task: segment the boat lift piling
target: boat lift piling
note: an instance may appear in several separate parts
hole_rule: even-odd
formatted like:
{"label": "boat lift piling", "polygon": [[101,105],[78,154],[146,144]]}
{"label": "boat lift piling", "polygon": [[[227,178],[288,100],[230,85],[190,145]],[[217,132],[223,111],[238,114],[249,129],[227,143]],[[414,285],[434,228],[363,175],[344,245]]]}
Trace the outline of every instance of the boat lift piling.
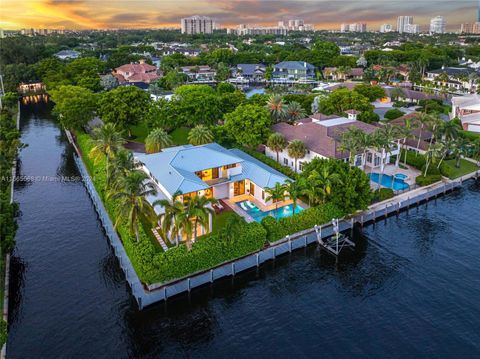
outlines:
{"label": "boat lift piling", "polygon": [[317,240],[320,246],[321,246],[325,249],[330,253],[336,256],[339,255],[343,248],[355,248],[355,243],[350,240],[344,235],[340,233],[339,226],[339,219],[332,219],[332,225],[334,236],[329,238],[323,239],[322,236],[322,230],[321,226],[315,226],[314,228],[317,236]]}

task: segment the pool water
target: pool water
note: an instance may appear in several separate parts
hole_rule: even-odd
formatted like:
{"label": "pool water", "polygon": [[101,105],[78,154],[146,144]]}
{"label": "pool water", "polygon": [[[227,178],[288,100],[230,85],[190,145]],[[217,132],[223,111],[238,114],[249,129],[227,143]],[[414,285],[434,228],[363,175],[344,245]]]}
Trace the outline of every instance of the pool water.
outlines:
{"label": "pool water", "polygon": [[[249,200],[237,203],[240,208],[246,212],[257,222],[261,222],[262,219],[268,216],[272,216],[275,218],[279,219],[292,216],[293,214],[293,205],[289,205],[278,207],[278,209],[265,212],[260,209],[251,202]],[[298,203],[295,209],[295,214],[300,213],[303,209]]]}
{"label": "pool water", "polygon": [[[382,177],[381,181],[381,185],[384,187],[399,191],[400,190],[405,190],[409,188],[409,185],[404,182],[404,179],[398,178],[404,176],[406,176],[402,178],[406,178],[407,176],[401,174],[397,174],[395,178],[393,176],[384,174]],[[378,173],[371,173],[368,175],[372,181],[376,183],[380,183],[380,174]]]}

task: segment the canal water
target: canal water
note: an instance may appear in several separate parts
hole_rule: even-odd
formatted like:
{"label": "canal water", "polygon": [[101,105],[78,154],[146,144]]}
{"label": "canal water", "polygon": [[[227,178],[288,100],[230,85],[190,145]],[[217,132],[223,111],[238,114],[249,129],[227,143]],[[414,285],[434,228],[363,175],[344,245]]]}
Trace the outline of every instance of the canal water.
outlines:
{"label": "canal water", "polygon": [[191,294],[139,311],[131,297],[123,275],[110,248],[86,191],[79,181],[70,146],[44,104],[22,107],[21,129],[23,142],[29,144],[20,154],[19,173],[25,180],[16,184],[15,197],[22,211],[12,265],[8,358],[154,358],[167,357],[222,358],[285,357],[364,358],[381,357],[400,358],[478,357],[480,349],[480,183],[469,182],[458,192],[367,228],[357,237],[358,251],[337,262],[313,246],[281,258],[261,268],[195,291]]}

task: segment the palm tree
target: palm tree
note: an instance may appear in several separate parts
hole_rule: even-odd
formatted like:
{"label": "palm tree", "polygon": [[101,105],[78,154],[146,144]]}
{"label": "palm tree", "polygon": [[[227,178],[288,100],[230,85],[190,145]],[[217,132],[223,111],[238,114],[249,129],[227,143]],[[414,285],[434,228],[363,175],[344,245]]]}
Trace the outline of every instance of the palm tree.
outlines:
{"label": "palm tree", "polygon": [[406,143],[408,139],[412,139],[415,137],[413,131],[417,128],[415,123],[409,118],[405,118],[404,121],[404,126],[399,130],[400,134],[404,136],[403,137],[402,148],[405,154],[404,157],[404,164],[406,167],[407,163],[407,152]]}
{"label": "palm tree", "polygon": [[162,227],[162,233],[164,238],[168,238],[170,233],[173,236],[177,247],[179,244],[179,233],[176,227],[176,219],[185,209],[185,205],[182,200],[178,200],[179,192],[173,194],[172,201],[166,199],[162,200],[157,200],[152,203],[153,207],[159,206],[164,208],[164,212],[159,215],[159,219],[161,223]]}
{"label": "palm tree", "polygon": [[273,201],[275,204],[276,212],[275,210],[275,215],[277,215],[278,209],[278,202],[282,201],[284,200],[286,196],[285,191],[286,193],[286,187],[278,182],[276,182],[274,187],[270,188],[266,188],[265,191],[267,194],[266,201]]}
{"label": "palm tree", "polygon": [[200,145],[207,144],[213,142],[214,137],[211,131],[207,126],[203,125],[198,125],[191,129],[188,135],[188,140],[190,144],[195,145]]}
{"label": "palm tree", "polygon": [[375,152],[380,153],[381,153],[381,161],[380,165],[381,171],[378,185],[378,189],[380,189],[382,183],[385,166],[384,165],[384,160],[385,156],[386,148],[388,148],[389,144],[388,140],[385,134],[381,129],[378,129],[373,133],[372,138],[372,145],[375,150]]}
{"label": "palm tree", "polygon": [[276,94],[272,94],[268,99],[267,102],[266,107],[269,111],[274,122],[278,122],[282,120],[284,118],[285,114],[285,105],[281,96]]}
{"label": "palm tree", "polygon": [[366,161],[366,155],[368,150],[371,146],[372,142],[372,136],[368,133],[359,129],[358,129],[354,131],[354,141],[356,144],[357,150],[362,152],[362,169],[366,168],[365,167]]}
{"label": "palm tree", "polygon": [[298,140],[294,140],[288,145],[287,149],[288,151],[288,155],[293,158],[294,158],[295,164],[295,172],[297,172],[297,160],[300,159],[304,158],[306,154],[306,149],[305,145],[302,141]]}
{"label": "palm tree", "polygon": [[267,147],[271,149],[272,151],[276,152],[276,158],[277,164],[279,161],[279,152],[281,152],[286,148],[288,144],[285,138],[282,134],[278,133],[272,133],[269,137],[267,141]]}
{"label": "palm tree", "polygon": [[171,146],[173,142],[171,138],[166,131],[161,128],[156,128],[151,131],[146,138],[145,142],[146,152],[149,153],[153,153],[160,152],[164,148]]}
{"label": "palm tree", "polygon": [[359,145],[357,141],[357,134],[359,129],[352,127],[340,135],[340,144],[339,149],[343,152],[348,152],[349,156],[349,163],[352,167],[353,164],[354,154],[356,154],[359,148]]}
{"label": "palm tree", "polygon": [[110,180],[110,160],[115,157],[116,154],[125,142],[121,134],[117,129],[115,125],[111,123],[107,123],[93,130],[93,141],[94,147],[89,151],[89,156],[94,159],[94,163],[97,164],[105,157],[106,163],[106,181],[107,187]]}
{"label": "palm tree", "polygon": [[328,166],[324,166],[318,176],[317,181],[317,186],[319,186],[322,197],[321,202],[325,203],[326,199],[331,195],[333,186],[336,184],[341,184],[341,180],[338,173],[331,172],[331,168]]}
{"label": "palm tree", "polygon": [[422,134],[424,129],[428,124],[431,120],[431,116],[425,112],[427,111],[426,107],[425,105],[425,110],[417,116],[417,120],[419,121],[420,125],[420,131],[417,144],[417,155],[420,145],[420,143],[422,139]]}
{"label": "palm tree", "polygon": [[300,196],[303,192],[304,188],[304,182],[302,181],[294,181],[290,179],[287,179],[284,186],[285,191],[288,192],[288,196],[293,202],[293,216],[295,213],[297,205],[297,201]]}
{"label": "palm tree", "polygon": [[436,161],[441,155],[442,148],[440,148],[441,144],[436,144],[433,146],[428,148],[425,154],[426,164],[425,166],[424,177],[427,176],[430,164],[435,163]]}
{"label": "palm tree", "polygon": [[455,167],[458,168],[460,167],[460,163],[461,157],[467,153],[468,151],[469,142],[466,138],[462,137],[458,138],[452,142],[452,146],[450,148],[451,152],[455,158]]}
{"label": "palm tree", "polygon": [[119,210],[115,224],[115,229],[123,222],[127,221],[131,234],[135,233],[137,242],[139,241],[138,224],[139,220],[144,220],[148,222],[153,222],[155,218],[153,208],[147,200],[145,196],[154,195],[157,193],[147,174],[141,171],[136,170],[128,173],[125,177],[120,177],[117,189],[109,193],[109,198],[119,201]]}
{"label": "palm tree", "polygon": [[305,117],[306,113],[302,106],[298,102],[294,101],[291,101],[286,107],[285,111],[285,115],[289,122],[294,122],[299,120]]}
{"label": "palm tree", "polygon": [[113,188],[116,188],[119,179],[135,169],[137,166],[134,159],[133,153],[127,150],[122,149],[118,151],[114,157],[111,162],[111,177],[113,180]]}
{"label": "palm tree", "polygon": [[477,164],[479,164],[480,166],[480,138],[477,138],[476,140],[470,143],[470,147],[469,147],[471,155],[473,159],[477,160]]}
{"label": "palm tree", "polygon": [[316,170],[312,170],[307,178],[303,184],[303,189],[302,194],[306,195],[308,199],[309,205],[310,206],[311,206],[316,203],[319,196],[320,196],[319,191],[319,179],[320,175],[319,174]]}
{"label": "palm tree", "polygon": [[459,136],[461,128],[459,126],[455,121],[448,121],[446,122],[442,122],[442,123],[439,127],[439,133],[444,140],[456,140]]}
{"label": "palm tree", "polygon": [[197,225],[199,224],[203,226],[204,228],[209,226],[209,217],[215,215],[215,212],[211,206],[207,206],[210,204],[214,204],[218,202],[215,198],[209,198],[203,195],[190,198],[187,202],[187,210],[194,219],[194,243],[197,238]]}

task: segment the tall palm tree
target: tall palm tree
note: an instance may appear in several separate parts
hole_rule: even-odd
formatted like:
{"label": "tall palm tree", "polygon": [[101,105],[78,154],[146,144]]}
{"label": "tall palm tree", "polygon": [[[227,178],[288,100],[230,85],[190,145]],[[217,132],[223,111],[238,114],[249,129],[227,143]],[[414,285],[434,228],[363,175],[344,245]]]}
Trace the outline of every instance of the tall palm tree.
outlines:
{"label": "tall palm tree", "polygon": [[207,198],[205,195],[192,197],[187,202],[187,210],[193,219],[194,223],[194,242],[197,238],[197,225],[200,224],[205,228],[209,226],[209,220],[210,216],[214,216],[215,212],[211,206],[207,206],[210,204],[214,204],[218,202],[215,198]]}
{"label": "tall palm tree", "polygon": [[272,151],[276,152],[276,158],[277,164],[279,161],[279,152],[283,151],[287,146],[288,144],[285,138],[282,134],[278,133],[272,133],[269,137],[267,141],[267,147],[271,149]]}
{"label": "tall palm tree", "polygon": [[276,212],[275,210],[275,214],[277,217],[278,207],[278,202],[285,200],[286,194],[286,190],[285,186],[277,182],[274,187],[270,188],[266,188],[265,191],[267,194],[266,201],[273,201],[275,204]]}
{"label": "tall palm tree", "polygon": [[285,105],[281,96],[282,95],[274,94],[268,98],[266,105],[266,107],[269,111],[274,122],[278,122],[282,120],[284,118],[285,114]]}
{"label": "tall palm tree", "polygon": [[359,149],[359,145],[357,141],[357,134],[359,129],[355,128],[356,127],[352,127],[340,134],[340,144],[339,149],[343,152],[348,152],[349,156],[349,162],[350,166],[353,166],[354,153],[355,155]]}
{"label": "tall palm tree", "polygon": [[320,192],[322,196],[321,199],[321,203],[325,203],[326,199],[332,194],[332,190],[333,186],[337,184],[341,184],[341,180],[339,174],[333,172],[329,166],[324,166],[320,172],[317,181],[317,185],[319,186]]}
{"label": "tall palm tree", "polygon": [[164,238],[167,238],[172,235],[177,247],[179,244],[179,233],[176,226],[176,219],[185,209],[185,205],[183,201],[178,199],[180,194],[181,193],[176,193],[173,195],[172,202],[166,199],[153,201],[152,205],[154,208],[157,206],[163,207],[164,211],[158,217],[161,223],[161,227]]}
{"label": "tall palm tree", "polygon": [[302,194],[306,195],[308,199],[309,205],[310,207],[318,202],[318,198],[322,195],[319,192],[319,180],[320,176],[317,170],[312,170],[306,179],[304,183]]}
{"label": "tall palm tree", "polygon": [[151,131],[146,138],[145,142],[146,152],[149,153],[153,153],[160,152],[164,148],[171,146],[173,142],[171,138],[166,131],[161,128],[156,128]]}
{"label": "tall palm tree", "polygon": [[288,154],[290,157],[294,158],[295,164],[295,172],[299,172],[297,170],[297,160],[300,159],[304,158],[306,154],[306,149],[305,145],[302,141],[298,140],[294,140],[287,146]]}
{"label": "tall palm tree", "polygon": [[207,144],[213,142],[214,137],[212,132],[207,126],[203,125],[198,125],[191,129],[188,135],[188,140],[190,144],[195,145],[200,145]]}
{"label": "tall palm tree", "polygon": [[462,137],[459,137],[453,141],[450,149],[452,154],[455,158],[455,167],[458,168],[460,167],[460,163],[461,157],[467,153],[468,153],[468,150],[469,142],[466,138]]}
{"label": "tall palm tree", "polygon": [[435,144],[435,145],[428,148],[425,154],[426,163],[425,167],[424,176],[427,176],[428,172],[428,170],[431,164],[436,162],[436,161],[441,155],[441,153],[442,149],[440,148],[441,144]]}
{"label": "tall palm tree", "polygon": [[109,192],[109,198],[119,201],[119,210],[115,224],[115,229],[123,222],[127,221],[129,228],[131,234],[135,234],[137,242],[139,241],[138,222],[142,219],[148,222],[153,222],[155,218],[153,208],[147,200],[145,196],[154,195],[157,193],[147,174],[142,171],[135,170],[120,178],[118,188],[114,191]]}
{"label": "tall palm tree", "polygon": [[473,159],[477,160],[477,165],[480,165],[480,138],[477,138],[476,140],[470,143],[470,147],[469,147],[471,155]]}
{"label": "tall palm tree", "polygon": [[106,163],[106,186],[110,181],[110,162],[111,160],[119,150],[125,142],[121,134],[117,129],[115,125],[111,123],[107,123],[93,130],[93,141],[94,147],[89,151],[89,156],[94,159],[94,163],[97,164],[105,157]]}
{"label": "tall palm tree", "polygon": [[372,146],[375,150],[375,152],[380,153],[381,153],[381,160],[380,167],[381,171],[378,185],[378,189],[380,189],[382,184],[383,176],[385,167],[384,165],[384,161],[386,149],[389,145],[389,143],[383,131],[379,129],[378,129],[373,133],[372,138]]}
{"label": "tall palm tree", "polygon": [[300,196],[303,192],[304,188],[304,182],[299,180],[300,181],[295,181],[288,179],[287,179],[284,186],[285,191],[288,192],[288,196],[293,202],[293,214],[295,214],[296,209],[297,205],[297,201]]}
{"label": "tall palm tree", "polygon": [[134,158],[133,153],[124,149],[120,149],[113,158],[111,162],[111,177],[113,184],[113,188],[116,188],[119,179],[135,169],[137,165],[136,164]]}
{"label": "tall palm tree", "polygon": [[419,148],[421,140],[422,140],[422,136],[424,128],[428,125],[429,122],[431,122],[431,117],[430,115],[426,113],[427,109],[425,105],[425,110],[417,116],[417,119],[420,125],[419,127],[420,129],[417,145],[417,152]]}
{"label": "tall palm tree", "polygon": [[406,144],[408,139],[412,139],[415,137],[413,132],[417,127],[416,128],[416,123],[414,122],[409,118],[405,118],[403,127],[400,129],[400,133],[403,138],[402,147],[403,152],[404,150],[404,164],[406,167],[407,163],[407,146]]}
{"label": "tall palm tree", "polygon": [[459,126],[455,121],[449,121],[445,122],[441,122],[443,123],[439,126],[439,133],[442,138],[443,139],[448,141],[449,140],[456,140],[459,136],[461,128]]}
{"label": "tall palm tree", "polygon": [[285,112],[285,116],[289,122],[294,122],[299,120],[305,117],[306,113],[302,106],[298,102],[294,101],[291,101],[286,107]]}

